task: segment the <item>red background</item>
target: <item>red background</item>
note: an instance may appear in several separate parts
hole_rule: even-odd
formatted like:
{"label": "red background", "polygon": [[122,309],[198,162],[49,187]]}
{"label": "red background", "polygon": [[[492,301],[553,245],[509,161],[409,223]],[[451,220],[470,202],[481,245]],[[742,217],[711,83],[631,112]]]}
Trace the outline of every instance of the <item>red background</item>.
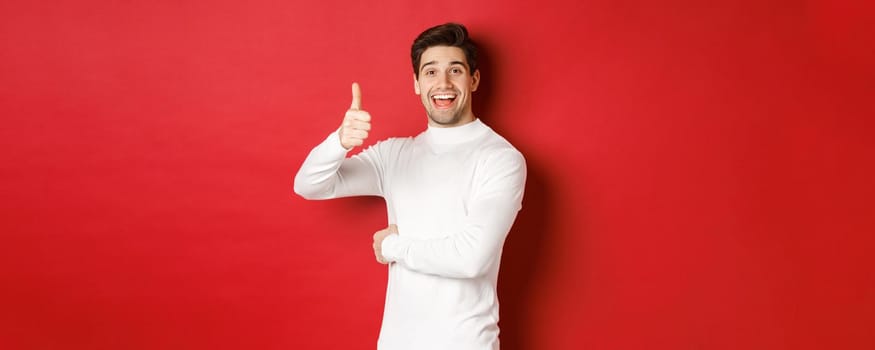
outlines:
{"label": "red background", "polygon": [[370,140],[419,133],[426,118],[414,93],[408,53],[411,40],[424,28],[451,20],[465,23],[484,49],[483,85],[475,97],[475,111],[526,154],[530,170],[524,207],[506,244],[500,280],[503,349],[875,349],[875,218],[874,214],[875,18],[869,1],[496,1],[386,2],[196,1],[69,1],[0,3],[0,200],[0,348],[13,349],[373,349],[381,318],[387,270],[372,260],[371,234],[386,225],[383,203],[374,197],[314,202],[291,195],[291,179],[308,151],[338,125],[350,101],[349,83],[358,80],[375,129]]}

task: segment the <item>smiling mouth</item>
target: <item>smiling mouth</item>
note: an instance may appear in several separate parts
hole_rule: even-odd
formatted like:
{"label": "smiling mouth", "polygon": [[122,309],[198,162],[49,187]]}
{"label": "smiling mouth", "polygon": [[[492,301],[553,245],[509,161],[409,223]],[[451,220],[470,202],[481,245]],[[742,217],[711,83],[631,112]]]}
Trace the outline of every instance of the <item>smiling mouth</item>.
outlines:
{"label": "smiling mouth", "polygon": [[431,95],[431,100],[434,107],[438,109],[446,109],[450,108],[453,104],[457,96],[455,93],[438,93]]}

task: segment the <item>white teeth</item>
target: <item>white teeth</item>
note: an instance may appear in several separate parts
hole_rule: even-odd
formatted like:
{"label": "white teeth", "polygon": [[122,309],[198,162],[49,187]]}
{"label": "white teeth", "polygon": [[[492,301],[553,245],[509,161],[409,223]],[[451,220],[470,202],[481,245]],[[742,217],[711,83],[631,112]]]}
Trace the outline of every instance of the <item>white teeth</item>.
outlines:
{"label": "white teeth", "polygon": [[435,99],[446,100],[455,98],[455,95],[452,95],[447,94],[443,95],[434,95],[433,98]]}

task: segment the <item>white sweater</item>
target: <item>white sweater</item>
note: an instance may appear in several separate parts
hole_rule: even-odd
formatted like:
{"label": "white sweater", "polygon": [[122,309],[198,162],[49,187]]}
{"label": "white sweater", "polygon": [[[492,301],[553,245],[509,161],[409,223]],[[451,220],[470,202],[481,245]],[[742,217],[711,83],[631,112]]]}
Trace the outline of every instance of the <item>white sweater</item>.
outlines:
{"label": "white sweater", "polygon": [[390,262],[387,292],[382,326],[377,348],[381,350],[499,350],[498,325],[499,312],[496,286],[503,243],[521,206],[526,175],[525,159],[511,144],[478,119],[473,122],[453,128],[430,128],[416,137],[392,138],[382,141],[348,159],[336,132],[311,151],[295,178],[294,191],[307,199],[324,199],[360,195],[375,195],[385,197],[390,223],[396,223],[400,234],[388,236],[382,243],[382,253]]}

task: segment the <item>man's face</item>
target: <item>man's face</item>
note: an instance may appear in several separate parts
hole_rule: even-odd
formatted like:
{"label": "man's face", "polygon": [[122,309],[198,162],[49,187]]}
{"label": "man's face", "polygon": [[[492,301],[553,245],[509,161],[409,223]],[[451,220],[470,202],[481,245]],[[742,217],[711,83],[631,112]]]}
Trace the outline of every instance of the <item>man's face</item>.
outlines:
{"label": "man's face", "polygon": [[476,90],[479,83],[479,70],[471,74],[463,50],[457,47],[443,46],[436,46],[426,49],[421,55],[418,80],[415,76],[415,93],[420,96],[429,118],[429,125],[439,127],[450,127],[465,124],[474,120],[474,116],[471,110],[471,93]]}

